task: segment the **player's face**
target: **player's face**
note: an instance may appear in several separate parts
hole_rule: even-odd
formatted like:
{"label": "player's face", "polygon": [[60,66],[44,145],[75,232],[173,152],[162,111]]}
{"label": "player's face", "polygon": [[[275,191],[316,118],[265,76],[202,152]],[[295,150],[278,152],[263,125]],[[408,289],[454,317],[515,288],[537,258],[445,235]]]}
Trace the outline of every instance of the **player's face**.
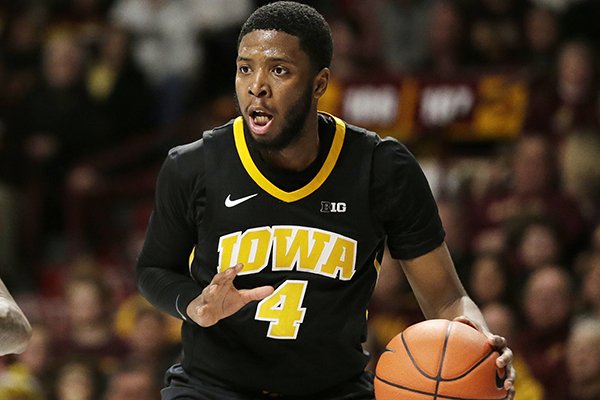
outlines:
{"label": "player's face", "polygon": [[279,150],[288,146],[301,136],[307,119],[312,109],[316,109],[316,99],[314,95],[315,75],[308,56],[300,47],[300,42],[298,38],[283,32],[268,30],[258,30],[249,33],[241,40],[238,52],[236,80],[236,93],[241,114],[250,130],[251,136],[256,145],[266,149]]}

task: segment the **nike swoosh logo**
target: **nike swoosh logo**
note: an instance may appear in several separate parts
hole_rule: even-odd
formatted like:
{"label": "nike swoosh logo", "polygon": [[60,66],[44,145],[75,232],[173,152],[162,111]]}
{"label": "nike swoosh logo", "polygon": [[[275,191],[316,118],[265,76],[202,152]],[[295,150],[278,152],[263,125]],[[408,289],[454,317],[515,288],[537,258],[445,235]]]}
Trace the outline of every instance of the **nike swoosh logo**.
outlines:
{"label": "nike swoosh logo", "polygon": [[231,195],[229,194],[225,200],[225,206],[228,208],[234,207],[258,195],[258,193],[256,193],[251,195],[237,199],[233,200],[231,199]]}

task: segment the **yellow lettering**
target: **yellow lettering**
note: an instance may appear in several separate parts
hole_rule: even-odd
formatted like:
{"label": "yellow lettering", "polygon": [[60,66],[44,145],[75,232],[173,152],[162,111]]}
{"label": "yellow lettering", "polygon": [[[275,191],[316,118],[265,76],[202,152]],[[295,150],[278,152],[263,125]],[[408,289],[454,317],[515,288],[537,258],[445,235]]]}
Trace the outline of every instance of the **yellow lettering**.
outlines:
{"label": "yellow lettering", "polygon": [[273,270],[291,270],[296,266],[297,270],[311,272],[315,272],[326,243],[330,240],[330,235],[321,231],[312,231],[312,235],[308,235],[311,231],[299,227],[290,228],[276,227],[274,230],[275,244],[273,266]]}
{"label": "yellow lettering", "polygon": [[237,263],[233,260],[237,260],[237,253],[239,250],[239,244],[238,244],[241,232],[237,232],[221,237],[219,241],[219,245],[218,249],[219,253],[219,260],[218,271],[221,272],[235,265]]}
{"label": "yellow lettering", "polygon": [[271,249],[271,229],[267,227],[263,227],[245,231],[241,238],[239,253],[237,262],[243,264],[243,268],[239,275],[255,273],[260,271],[268,264],[269,256]]}
{"label": "yellow lettering", "polygon": [[267,336],[276,339],[296,339],[300,325],[303,322],[306,309],[302,305],[308,282],[306,281],[287,280],[282,284],[269,296],[258,303],[255,318],[257,320],[269,322],[269,326]]}
{"label": "yellow lettering", "polygon": [[219,259],[218,271],[222,272],[238,263],[245,265],[239,275],[257,273],[264,269],[269,263],[271,257],[272,271],[289,271],[294,270],[318,274],[343,280],[349,280],[354,276],[356,259],[356,241],[346,237],[318,229],[295,226],[275,226],[271,227],[261,227],[250,229],[244,232],[236,232],[221,237],[218,245]]}
{"label": "yellow lettering", "polygon": [[356,246],[356,242],[352,241],[338,235],[326,262],[321,269],[321,272],[327,275],[335,278],[339,274],[339,278],[342,280],[350,280],[355,272]]}

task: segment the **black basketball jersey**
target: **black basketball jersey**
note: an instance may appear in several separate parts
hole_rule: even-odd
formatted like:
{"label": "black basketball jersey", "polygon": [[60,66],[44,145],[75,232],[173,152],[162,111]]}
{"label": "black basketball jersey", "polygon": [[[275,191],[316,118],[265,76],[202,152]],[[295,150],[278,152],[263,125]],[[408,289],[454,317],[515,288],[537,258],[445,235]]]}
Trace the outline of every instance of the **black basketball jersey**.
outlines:
{"label": "black basketball jersey", "polygon": [[369,194],[373,150],[380,139],[377,135],[348,125],[335,117],[335,132],[326,159],[312,180],[296,191],[285,191],[266,178],[251,155],[244,131],[244,124],[241,117],[224,126],[205,133],[203,137],[206,177],[206,202],[203,219],[198,226],[198,240],[190,265],[190,274],[204,288],[216,274],[240,262],[245,266],[233,283],[240,289],[272,284],[276,291],[264,300],[250,303],[233,315],[208,328],[185,322],[183,330],[184,366],[191,374],[221,381],[243,389],[271,391],[288,394],[314,393],[360,374],[368,361],[360,345],[366,338],[366,308],[376,281],[384,240],[384,230],[372,217]]}

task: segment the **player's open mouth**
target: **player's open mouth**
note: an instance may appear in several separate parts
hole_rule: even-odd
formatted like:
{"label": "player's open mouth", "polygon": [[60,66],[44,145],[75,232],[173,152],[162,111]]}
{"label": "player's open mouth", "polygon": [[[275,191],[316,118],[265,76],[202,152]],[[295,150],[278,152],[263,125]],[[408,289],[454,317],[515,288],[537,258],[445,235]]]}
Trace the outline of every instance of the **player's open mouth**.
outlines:
{"label": "player's open mouth", "polygon": [[258,135],[265,134],[270,126],[273,119],[273,116],[261,110],[254,110],[249,113],[249,122],[250,128],[252,132]]}

